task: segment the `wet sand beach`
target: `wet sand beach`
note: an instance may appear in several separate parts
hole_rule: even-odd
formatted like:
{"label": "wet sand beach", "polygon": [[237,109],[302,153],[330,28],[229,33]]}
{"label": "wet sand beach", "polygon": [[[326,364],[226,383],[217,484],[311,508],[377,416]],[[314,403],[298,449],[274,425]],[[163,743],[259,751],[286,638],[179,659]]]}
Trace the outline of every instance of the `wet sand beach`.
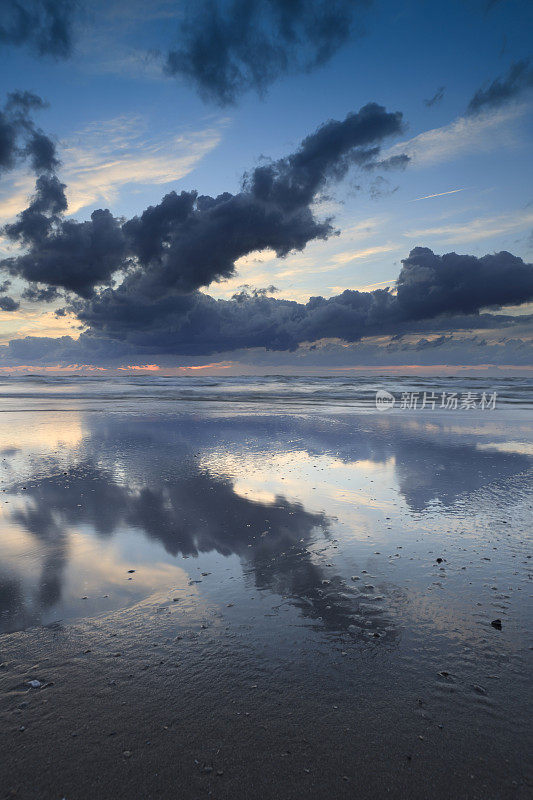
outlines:
{"label": "wet sand beach", "polygon": [[0,781],[2,796],[26,798],[342,798],[527,798],[532,792],[531,751],[531,412],[518,403],[492,412],[370,412],[365,408],[289,406],[271,403],[172,403],[169,397],[123,401],[39,395],[26,400],[27,412],[6,409],[0,420],[2,471],[0,558]]}

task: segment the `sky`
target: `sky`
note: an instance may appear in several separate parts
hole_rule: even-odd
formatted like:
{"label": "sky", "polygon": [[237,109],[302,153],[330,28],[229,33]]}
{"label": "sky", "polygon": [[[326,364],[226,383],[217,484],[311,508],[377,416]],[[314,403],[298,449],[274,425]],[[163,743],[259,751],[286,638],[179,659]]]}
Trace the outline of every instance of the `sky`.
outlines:
{"label": "sky", "polygon": [[0,9],[0,269],[0,370],[4,372],[113,370],[144,367],[163,373],[322,373],[329,370],[502,370],[523,375],[533,368],[533,204],[532,185],[533,62],[531,51],[533,6],[524,0],[450,0],[444,4],[417,0],[201,0],[197,2],[122,0],[4,0]]}

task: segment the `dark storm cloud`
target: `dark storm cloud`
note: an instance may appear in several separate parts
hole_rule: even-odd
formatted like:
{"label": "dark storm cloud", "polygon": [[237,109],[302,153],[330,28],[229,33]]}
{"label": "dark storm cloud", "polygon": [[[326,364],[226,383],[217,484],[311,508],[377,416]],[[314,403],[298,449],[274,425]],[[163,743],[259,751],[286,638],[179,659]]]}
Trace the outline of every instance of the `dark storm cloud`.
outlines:
{"label": "dark storm cloud", "polygon": [[0,266],[12,275],[21,277],[31,283],[47,284],[43,287],[31,287],[23,293],[24,299],[47,301],[57,298],[57,286],[87,297],[91,296],[95,284],[109,282],[114,271],[120,266],[125,266],[125,241],[120,222],[114,218],[108,210],[97,210],[92,213],[90,221],[80,222],[62,219],[67,207],[66,186],[60,182],[56,175],[48,173],[38,176],[35,192],[27,208],[20,213],[15,223],[4,226],[3,232],[7,238],[28,248],[27,253],[1,260]]}
{"label": "dark storm cloud", "polygon": [[35,285],[31,285],[22,292],[22,298],[31,302],[51,302],[57,299],[61,296],[60,293],[56,287],[49,287],[41,288]]}
{"label": "dark storm cloud", "polygon": [[5,226],[3,232],[11,241],[18,241],[24,244],[31,244],[36,245],[44,241],[50,230],[53,223],[58,221],[60,216],[67,208],[67,202],[65,194],[65,185],[61,183],[55,175],[42,175],[37,179],[35,193],[28,207],[19,214],[17,222]]}
{"label": "dark storm cloud", "polygon": [[[146,299],[155,301],[172,291],[188,292],[233,275],[235,260],[253,251],[271,248],[281,257],[293,250],[302,250],[310,240],[327,238],[333,231],[330,221],[316,221],[311,207],[317,195],[329,181],[341,179],[352,165],[362,167],[378,158],[382,139],[402,132],[402,113],[391,113],[372,102],[340,121],[329,121],[304,140],[297,151],[285,158],[263,164],[244,176],[242,190],[237,194],[224,193],[215,198],[192,192],[170,193],[156,206],[149,207],[140,215],[126,222],[114,218],[108,210],[94,211],[90,221],[81,223],[60,218],[66,207],[64,187],[55,177],[39,179],[34,199],[14,224],[5,228],[6,236],[29,246],[28,253],[2,261],[3,268],[30,281],[64,288],[85,297],[90,297],[97,285],[108,284],[116,270],[131,271],[119,291],[128,307]],[[397,165],[404,166],[400,156]]]}
{"label": "dark storm cloud", "polygon": [[[404,336],[366,338],[350,344],[326,340],[320,343],[301,347],[296,351],[253,348],[223,352],[218,358],[268,373],[278,372],[284,367],[301,372],[318,368],[327,372],[333,368],[341,369],[352,366],[397,366],[415,363],[419,365],[531,365],[533,317],[521,317],[519,322],[512,316],[482,314],[477,317],[447,317],[423,322],[420,326],[430,338],[422,337],[413,332],[413,326],[403,325]],[[151,352],[146,348],[92,334],[83,334],[78,341],[66,335],[60,338],[34,337],[12,340],[6,345],[0,346],[0,364],[5,367],[31,363],[35,367],[76,364],[97,365],[112,368],[128,364],[158,363],[163,367],[176,367],[176,356],[180,355],[180,365],[210,363],[213,354],[195,352],[176,354],[172,350]],[[478,330],[485,329],[488,335],[473,335],[471,330],[474,325]],[[443,329],[454,334],[436,335]],[[412,342],[413,335],[420,337]]]}
{"label": "dark storm cloud", "polygon": [[516,97],[525,90],[533,87],[533,67],[530,60],[521,60],[512,64],[505,77],[497,77],[486,89],[479,89],[471,99],[467,109],[468,114],[476,113],[485,108],[494,108],[500,106]]}
{"label": "dark storm cloud", "polygon": [[279,77],[292,72],[309,71],[327,62],[358,28],[356,13],[370,4],[370,0],[263,0],[230,0],[226,2],[211,0],[201,0],[188,6],[188,14],[181,27],[177,46],[168,52],[165,70],[168,75],[183,77],[191,82],[202,96],[221,105],[233,104],[238,96],[251,89],[261,94]]}
{"label": "dark storm cloud", "polygon": [[251,348],[293,351],[302,343],[333,337],[352,343],[370,335],[404,333],[418,328],[420,321],[433,320],[428,329],[460,329],[486,323],[478,315],[483,308],[524,303],[533,299],[533,266],[506,252],[480,257],[451,253],[440,257],[426,248],[415,248],[405,260],[396,285],[396,294],[387,289],[364,292],[348,290],[332,298],[312,297],[307,304],[270,297],[262,293],[241,292],[230,300],[218,300],[199,292],[184,294],[167,292],[156,298],[140,292],[126,282],[126,288],[105,290],[88,302],[76,302],[73,307],[79,318],[90,330],[79,341],[85,348],[106,339],[121,342],[133,352],[140,349],[150,353],[208,354]]}
{"label": "dark storm cloud", "polygon": [[35,174],[54,171],[59,164],[56,154],[55,143],[39,129],[35,125],[30,114],[47,106],[39,96],[29,92],[16,91],[8,94],[6,103],[0,111],[0,173],[6,172],[13,169],[21,161],[28,160]]}
{"label": "dark storm cloud", "polygon": [[10,340],[6,346],[0,346],[0,362],[7,364],[15,364],[19,363],[40,365],[51,364],[72,364],[76,363],[93,364],[107,364],[112,362],[119,363],[121,359],[132,357],[132,348],[122,343],[95,336],[87,337],[78,341],[69,336],[55,337],[49,337],[28,336],[23,338]]}
{"label": "dark storm cloud", "polygon": [[47,55],[57,58],[67,58],[72,52],[72,26],[78,3],[74,0],[2,0],[0,7],[0,45],[28,46],[40,56]]}
{"label": "dark storm cloud", "polygon": [[445,313],[475,313],[484,307],[497,307],[520,304],[533,299],[533,266],[505,251],[480,258],[473,256],[450,253],[440,256],[436,255],[428,248],[416,247],[404,261],[397,285],[397,295],[398,303],[407,317],[415,319],[435,316]]}
{"label": "dark storm cloud", "polygon": [[290,208],[311,202],[318,190],[322,188],[328,178],[341,179],[352,164],[363,166],[369,163],[375,163],[375,158],[379,153],[379,145],[384,138],[401,133],[403,129],[402,113],[389,113],[381,106],[375,103],[369,103],[356,112],[350,112],[343,122],[331,120],[318,128],[316,132],[305,138],[298,151],[288,157],[255,169],[246,182],[254,195],[260,199],[279,202],[281,206]]}
{"label": "dark storm cloud", "polygon": [[[506,252],[480,257],[451,253],[440,257],[427,248],[415,248],[405,260],[396,285],[397,294],[387,289],[364,292],[348,290],[332,298],[314,297],[304,304],[272,297],[264,292],[241,292],[229,300],[217,300],[200,292],[180,293],[169,291],[157,297],[133,291],[107,289],[87,301],[78,301],[71,307],[88,329],[76,343],[67,336],[57,340],[30,338],[10,342],[4,358],[25,363],[108,363],[146,354],[169,354],[197,356],[257,348],[281,352],[294,352],[302,343],[328,339],[357,342],[363,337],[379,335],[404,335],[412,331],[450,332],[475,328],[508,327],[515,318],[480,313],[484,308],[523,303],[533,299],[533,266]],[[417,352],[442,347],[448,340],[421,338]],[[388,358],[401,359],[405,346],[400,342],[385,353]],[[515,357],[530,358],[530,347],[515,353]],[[481,352],[477,344],[472,358]]]}
{"label": "dark storm cloud", "polygon": [[0,262],[0,266],[12,275],[21,277],[30,282],[41,283],[66,289],[85,297],[90,297],[96,284],[109,283],[113,273],[119,266],[124,266],[124,237],[120,224],[109,211],[100,209],[93,212],[90,220],[81,223],[71,220],[62,220],[56,225],[47,217],[38,213],[29,215],[28,220],[32,227],[30,233],[21,214],[19,222],[5,228],[8,233],[14,229],[20,239],[32,242],[28,253],[20,256],[7,258]]}
{"label": "dark storm cloud", "polygon": [[12,298],[8,296],[0,297],[0,308],[2,311],[9,312],[16,311],[20,307],[20,303],[16,301]]}
{"label": "dark storm cloud", "polygon": [[351,165],[362,166],[379,154],[381,140],[402,131],[402,114],[388,112],[376,104],[368,104],[356,113],[350,113],[343,122],[329,121],[304,140],[296,152],[285,158],[259,166],[244,176],[242,191],[235,195],[224,193],[215,198],[185,192],[168,194],[158,206],[150,208],[123,226],[132,254],[145,269],[132,275],[124,287],[125,294],[139,292],[153,296],[173,288],[188,291],[231,276],[237,259],[255,250],[271,248],[281,257],[293,250],[302,250],[310,240],[328,237],[333,231],[329,221],[322,222],[315,219],[310,205],[329,180],[341,180]]}
{"label": "dark storm cloud", "polygon": [[33,171],[38,174],[47,171],[55,170],[59,165],[59,161],[56,156],[56,150],[54,142],[41,131],[33,131],[26,147],[25,152],[29,158]]}
{"label": "dark storm cloud", "polygon": [[444,96],[445,91],[446,87],[442,86],[437,89],[434,95],[430,98],[423,101],[426,107],[431,107],[441,102]]}
{"label": "dark storm cloud", "polygon": [[[19,308],[20,304],[12,298],[8,296],[0,297],[0,308],[1,310],[9,312],[17,310]],[[11,281],[5,280],[0,283],[0,294],[5,294],[11,286]]]}

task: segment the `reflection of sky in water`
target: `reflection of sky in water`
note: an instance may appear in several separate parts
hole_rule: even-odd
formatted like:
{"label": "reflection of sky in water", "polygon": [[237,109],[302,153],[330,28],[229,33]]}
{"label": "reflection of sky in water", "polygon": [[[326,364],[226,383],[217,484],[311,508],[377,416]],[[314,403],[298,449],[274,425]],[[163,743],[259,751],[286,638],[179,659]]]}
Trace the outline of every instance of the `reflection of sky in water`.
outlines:
{"label": "reflection of sky in water", "polygon": [[[430,555],[431,571],[419,569],[421,549],[440,551],[449,531],[462,536],[469,548],[482,541],[488,526],[509,521],[523,494],[530,462],[523,416],[507,414],[502,424],[477,416],[465,421],[389,416],[237,416],[166,415],[155,413],[138,415],[78,412],[3,414],[0,429],[3,497],[0,540],[0,592],[1,626],[6,630],[103,613],[139,602],[153,594],[202,596],[222,606],[268,600],[271,607],[287,601],[308,625],[391,641],[399,634],[395,618],[408,613],[402,604],[414,589],[426,591],[416,613],[439,622],[438,592],[444,578]],[[458,597],[467,592],[459,572],[448,579],[456,582]],[[409,546],[410,559],[401,551]]]}

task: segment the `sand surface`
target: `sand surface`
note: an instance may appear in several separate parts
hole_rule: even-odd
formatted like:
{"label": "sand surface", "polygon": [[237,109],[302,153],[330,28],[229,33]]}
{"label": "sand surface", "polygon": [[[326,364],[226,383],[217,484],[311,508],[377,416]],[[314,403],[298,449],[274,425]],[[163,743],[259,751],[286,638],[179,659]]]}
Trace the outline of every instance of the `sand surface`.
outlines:
{"label": "sand surface", "polygon": [[524,443],[527,420],[513,419],[357,416],[130,413],[83,412],[33,412],[31,435],[16,413],[2,415],[3,487],[0,583],[0,796],[57,800],[124,798],[474,798],[493,800],[531,797],[531,547],[531,457]]}

